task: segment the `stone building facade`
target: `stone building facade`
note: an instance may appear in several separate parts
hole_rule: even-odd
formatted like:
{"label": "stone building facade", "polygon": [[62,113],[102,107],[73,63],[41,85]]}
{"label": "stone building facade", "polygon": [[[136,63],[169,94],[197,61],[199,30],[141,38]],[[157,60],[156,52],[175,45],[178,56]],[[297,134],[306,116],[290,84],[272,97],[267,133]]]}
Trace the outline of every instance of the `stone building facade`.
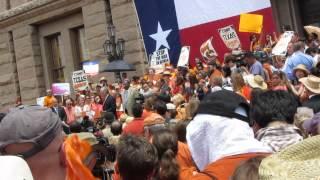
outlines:
{"label": "stone building facade", "polygon": [[[45,90],[49,88],[52,83],[61,82],[67,82],[71,83],[71,72],[81,69],[81,62],[87,60],[99,60],[103,64],[107,63],[103,48],[103,44],[108,37],[106,29],[109,23],[113,23],[116,27],[118,37],[126,40],[125,60],[129,63],[135,65],[137,71],[132,73],[143,73],[146,59],[141,34],[138,27],[138,21],[136,17],[136,13],[131,0],[0,0],[0,112],[13,105],[20,95],[23,104],[35,104],[37,98],[45,95]],[[113,77],[113,74],[102,74],[108,78]]]}
{"label": "stone building facade", "polygon": [[[108,62],[104,54],[103,45],[104,41],[108,38],[106,28],[108,24],[113,23],[116,27],[118,37],[126,40],[125,60],[135,66],[137,71],[130,74],[141,75],[145,68],[147,59],[144,51],[144,47],[134,6],[131,0],[0,0],[0,112],[10,107],[15,103],[17,97],[21,97],[23,104],[35,104],[37,98],[45,95],[45,90],[49,88],[52,83],[59,82],[67,82],[71,83],[71,72],[81,69],[81,62],[88,60],[100,60],[101,64],[105,64]],[[275,20],[280,31],[280,25],[289,25],[301,34],[303,33],[303,25],[311,24],[315,24],[320,21],[320,0],[271,0]],[[101,74],[108,78],[112,78],[114,74]]]}

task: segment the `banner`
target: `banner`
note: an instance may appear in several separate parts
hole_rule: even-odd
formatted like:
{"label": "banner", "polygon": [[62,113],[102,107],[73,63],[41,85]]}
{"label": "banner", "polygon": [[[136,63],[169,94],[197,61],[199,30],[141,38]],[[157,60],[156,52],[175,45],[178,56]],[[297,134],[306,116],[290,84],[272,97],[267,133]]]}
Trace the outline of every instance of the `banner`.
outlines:
{"label": "banner", "polygon": [[201,55],[208,60],[212,59],[218,56],[218,55],[214,48],[212,44],[212,37],[209,39],[201,45],[200,50]]}
{"label": "banner", "polygon": [[72,78],[73,84],[73,88],[78,91],[80,91],[87,90],[88,86],[88,80],[87,76],[84,71],[85,70],[79,70],[81,71],[77,71],[73,72]]}
{"label": "banner", "polygon": [[233,26],[234,25],[230,25],[228,26],[227,26],[218,30],[220,36],[227,47],[232,50],[235,49],[237,49],[241,47],[241,44],[238,36]]}
{"label": "banner", "polygon": [[149,66],[157,71],[156,72],[156,73],[160,73],[165,69],[165,65],[166,63],[170,63],[169,54],[168,49],[166,48],[162,49],[160,49],[156,51],[152,54],[150,56],[150,61]]}
{"label": "banner", "polygon": [[182,47],[180,55],[177,66],[180,67],[189,67],[189,60],[190,50],[190,46],[185,46],[183,47]]}
{"label": "banner", "polygon": [[87,75],[94,76],[98,74],[99,72],[99,61],[97,60],[93,61],[89,61],[83,62],[83,69]]}
{"label": "banner", "polygon": [[244,32],[255,33],[260,34],[262,30],[263,26],[263,17],[262,15],[252,14],[242,14],[241,13],[240,18],[239,32]]}
{"label": "banner", "polygon": [[65,94],[69,94],[70,95],[71,93],[70,88],[70,84],[68,83],[55,83],[53,84],[52,85],[52,91],[53,95],[57,96],[61,96]]}
{"label": "banner", "polygon": [[287,54],[287,49],[288,45],[292,39],[294,35],[294,32],[292,31],[285,31],[287,32],[283,33],[280,39],[274,48],[273,47],[272,53],[273,55],[284,56]]}

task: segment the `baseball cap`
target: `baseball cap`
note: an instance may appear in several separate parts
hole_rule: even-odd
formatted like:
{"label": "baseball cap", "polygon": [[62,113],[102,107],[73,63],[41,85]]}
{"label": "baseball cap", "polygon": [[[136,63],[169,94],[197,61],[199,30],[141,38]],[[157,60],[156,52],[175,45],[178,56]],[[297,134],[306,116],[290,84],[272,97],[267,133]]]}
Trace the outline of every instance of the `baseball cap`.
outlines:
{"label": "baseball cap", "polygon": [[239,95],[233,92],[226,90],[222,90],[210,94],[206,96],[206,98],[200,103],[197,114],[206,114],[222,116],[226,117],[239,119],[249,123],[250,125],[249,116],[249,109],[250,109],[249,105],[245,99]]}
{"label": "baseball cap", "polygon": [[57,135],[58,133],[62,133],[62,126],[61,121],[57,114],[53,113],[51,109],[38,106],[21,106],[11,110],[3,119],[0,124],[0,152],[5,152],[5,146],[12,144],[27,143],[31,143],[34,145],[31,149],[26,152],[22,152],[18,154],[24,158],[27,158],[32,156],[46,148]]}
{"label": "baseball cap", "polygon": [[33,180],[33,177],[30,169],[27,163],[22,158],[15,156],[0,156],[0,179],[13,180]]}

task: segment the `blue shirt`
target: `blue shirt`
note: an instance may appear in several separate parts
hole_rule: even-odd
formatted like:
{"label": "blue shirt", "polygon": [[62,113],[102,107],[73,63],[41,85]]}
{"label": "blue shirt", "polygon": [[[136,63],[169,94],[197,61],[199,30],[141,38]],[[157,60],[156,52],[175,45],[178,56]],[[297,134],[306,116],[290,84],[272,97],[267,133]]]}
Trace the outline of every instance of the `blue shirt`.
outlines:
{"label": "blue shirt", "polygon": [[303,53],[304,52],[297,51],[299,52],[295,52],[289,59],[288,57],[286,64],[284,68],[284,71],[289,79],[292,80],[296,79],[295,78],[295,75],[293,73],[293,69],[299,65],[301,64],[305,65],[308,70],[310,71],[313,66],[313,59],[312,57],[308,55]]}
{"label": "blue shirt", "polygon": [[255,62],[255,63],[251,65],[250,70],[250,74],[257,75],[259,75],[265,79],[265,75],[264,70],[262,64],[258,61]]}

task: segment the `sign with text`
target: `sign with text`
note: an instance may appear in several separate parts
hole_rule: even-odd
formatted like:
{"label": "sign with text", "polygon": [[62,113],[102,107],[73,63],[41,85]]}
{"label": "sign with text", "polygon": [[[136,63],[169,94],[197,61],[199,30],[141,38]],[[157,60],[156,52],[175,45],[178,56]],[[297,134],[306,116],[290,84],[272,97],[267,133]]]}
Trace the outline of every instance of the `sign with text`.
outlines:
{"label": "sign with text", "polygon": [[150,56],[150,67],[156,70],[156,73],[160,73],[164,70],[165,66],[166,63],[170,63],[169,54],[168,50],[166,47],[165,49],[161,49],[156,51],[152,54]]}
{"label": "sign with text", "polygon": [[294,32],[292,31],[285,31],[287,32],[283,33],[280,39],[274,48],[273,47],[272,53],[273,55],[284,56],[287,54],[287,49],[288,45],[292,39],[294,35]]}
{"label": "sign with text", "polygon": [[182,47],[180,55],[177,66],[180,67],[189,67],[189,62],[190,50],[190,46],[185,46],[183,47]]}
{"label": "sign with text", "polygon": [[232,24],[228,26],[220,29],[218,31],[220,35],[220,36],[225,44],[229,49],[236,49],[240,48],[241,44],[238,36]]}
{"label": "sign with text", "polygon": [[52,91],[53,95],[57,96],[61,96],[65,94],[69,94],[69,95],[71,94],[70,89],[70,84],[68,83],[55,83],[53,84],[52,85]]}
{"label": "sign with text", "polygon": [[73,88],[78,91],[82,91],[87,89],[88,87],[88,78],[84,71],[85,70],[79,70],[81,71],[77,71],[73,72],[72,78],[73,84]]}
{"label": "sign with text", "polygon": [[87,75],[94,76],[98,74],[99,72],[99,61],[97,60],[93,61],[89,61],[83,62],[83,69]]}

